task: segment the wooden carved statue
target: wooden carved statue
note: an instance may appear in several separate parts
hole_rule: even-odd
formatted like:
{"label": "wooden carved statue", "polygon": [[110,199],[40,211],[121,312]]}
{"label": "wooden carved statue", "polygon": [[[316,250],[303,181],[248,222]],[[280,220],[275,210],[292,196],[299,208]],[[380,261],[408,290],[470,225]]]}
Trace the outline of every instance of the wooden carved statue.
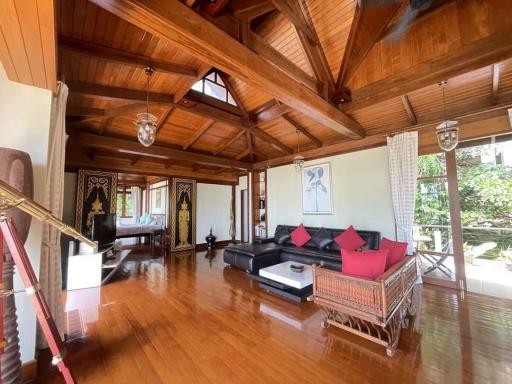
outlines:
{"label": "wooden carved statue", "polygon": [[190,211],[189,213],[187,202],[183,201],[180,209],[178,218],[179,226],[179,238],[180,242],[179,245],[184,247],[189,245],[188,239],[189,235],[190,215]]}

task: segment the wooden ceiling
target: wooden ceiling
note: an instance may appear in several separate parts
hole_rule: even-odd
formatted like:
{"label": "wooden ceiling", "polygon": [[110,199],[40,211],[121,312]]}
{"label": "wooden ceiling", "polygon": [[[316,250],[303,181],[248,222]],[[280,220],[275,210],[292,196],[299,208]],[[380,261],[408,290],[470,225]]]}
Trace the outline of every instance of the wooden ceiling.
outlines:
{"label": "wooden ceiling", "polygon": [[[164,176],[176,175],[220,182],[236,182],[239,172],[292,162],[300,139],[300,152],[308,159],[385,144],[385,135],[406,129],[431,130],[444,116],[442,91],[437,82],[449,80],[445,90],[446,110],[449,117],[484,119],[505,116],[512,103],[512,4],[509,0],[435,1],[430,10],[419,15],[402,39],[393,42],[385,36],[405,11],[408,2],[372,7],[361,6],[357,0],[217,0],[224,6],[218,14],[209,14],[204,1],[150,0],[55,0],[56,20],[58,75],[70,88],[67,113],[67,129],[71,137],[66,160],[68,168],[90,167]],[[137,113],[145,111],[145,92],[147,79],[143,68],[149,63],[156,70],[150,81],[150,110],[158,119],[158,131],[155,145],[146,149],[137,143],[134,123]],[[236,109],[190,91],[192,85],[213,68],[223,74],[227,87],[237,102]],[[24,80],[10,75],[14,60],[9,53],[8,7],[19,7],[18,1],[1,2],[5,12],[0,13],[0,57],[11,79]],[[19,25],[23,25],[23,12],[18,12]],[[471,138],[478,134],[478,129],[471,128]],[[25,43],[27,53],[30,47],[27,33]],[[496,131],[503,132],[511,127],[500,127]],[[488,129],[481,134],[493,134]]]}

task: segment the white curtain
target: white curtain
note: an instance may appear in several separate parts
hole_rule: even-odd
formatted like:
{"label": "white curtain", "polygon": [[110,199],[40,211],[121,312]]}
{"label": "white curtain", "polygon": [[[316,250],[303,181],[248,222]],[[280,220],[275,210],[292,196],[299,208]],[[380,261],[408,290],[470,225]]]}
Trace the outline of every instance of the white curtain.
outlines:
{"label": "white curtain", "polygon": [[414,254],[413,231],[413,227],[417,181],[418,143],[418,132],[406,132],[387,139],[388,158],[391,189],[393,206],[397,232],[397,241],[408,242],[408,254]]}
{"label": "white curtain", "polygon": [[136,224],[139,223],[140,218],[141,214],[141,191],[140,187],[136,186],[131,186],[132,207],[134,223]]}
{"label": "white curtain", "polygon": [[[67,137],[65,130],[65,114],[68,95],[68,87],[62,82],[57,83],[57,93],[53,96],[49,136],[47,170],[44,205],[58,218],[62,218],[63,207],[64,187],[65,146]],[[65,327],[62,297],[61,250],[60,243],[60,231],[44,223],[41,250],[41,258],[39,279],[42,290],[61,337],[63,338]],[[38,327],[37,336],[37,348],[43,348],[47,346],[44,336]]]}

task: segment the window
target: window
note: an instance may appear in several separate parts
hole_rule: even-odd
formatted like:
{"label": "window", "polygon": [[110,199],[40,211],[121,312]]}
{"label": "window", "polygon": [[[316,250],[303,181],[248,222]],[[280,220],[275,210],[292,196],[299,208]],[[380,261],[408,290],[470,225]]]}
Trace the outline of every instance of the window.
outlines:
{"label": "window", "polygon": [[130,187],[120,187],[117,191],[117,202],[116,209],[117,217],[124,218],[130,218],[133,216],[133,212],[132,197]]}
{"label": "window", "polygon": [[232,96],[227,89],[226,86],[221,77],[217,72],[210,72],[207,76],[195,83],[192,87],[193,90],[200,92],[206,95],[235,106],[238,106]]}

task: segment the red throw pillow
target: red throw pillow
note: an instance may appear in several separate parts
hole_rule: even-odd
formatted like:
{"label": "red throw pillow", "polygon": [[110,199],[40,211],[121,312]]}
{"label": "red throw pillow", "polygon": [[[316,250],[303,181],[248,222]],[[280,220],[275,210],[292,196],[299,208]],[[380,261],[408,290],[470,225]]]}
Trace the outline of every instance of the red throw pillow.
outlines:
{"label": "red throw pillow", "polygon": [[362,247],[366,242],[356,231],[351,224],[351,226],[333,240],[339,245],[340,249],[352,250],[356,250],[358,248]]}
{"label": "red throw pillow", "polygon": [[293,241],[297,247],[301,247],[308,242],[311,238],[311,237],[307,231],[302,223],[297,227],[297,228],[290,233],[290,235]]}
{"label": "red throw pillow", "polygon": [[358,252],[350,250],[343,249],[341,250],[342,258],[342,272],[348,275],[368,278],[374,280],[385,272],[386,260],[389,250],[382,250],[374,251],[376,250]]}
{"label": "red throw pillow", "polygon": [[401,242],[393,241],[383,237],[380,246],[379,250],[387,250],[389,251],[386,262],[386,270],[404,258],[406,254],[408,244],[405,242]]}

